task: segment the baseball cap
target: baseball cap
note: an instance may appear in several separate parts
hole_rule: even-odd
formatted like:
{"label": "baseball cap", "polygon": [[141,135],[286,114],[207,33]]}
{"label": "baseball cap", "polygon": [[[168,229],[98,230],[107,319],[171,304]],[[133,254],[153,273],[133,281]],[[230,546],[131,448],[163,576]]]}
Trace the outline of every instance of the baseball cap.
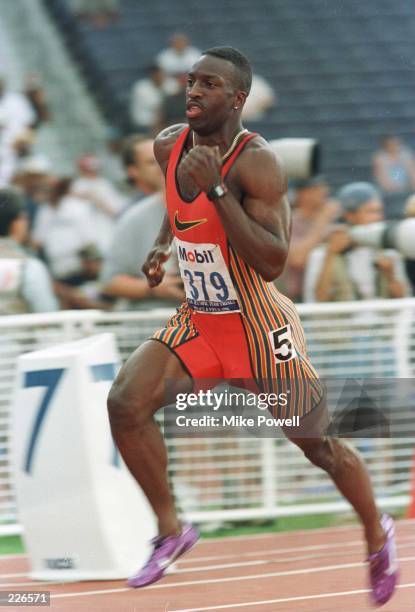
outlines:
{"label": "baseball cap", "polygon": [[295,191],[298,191],[312,187],[324,185],[328,184],[326,177],[320,174],[312,176],[303,179],[299,179],[293,182],[293,187]]}
{"label": "baseball cap", "polygon": [[337,198],[345,212],[354,212],[367,202],[368,202],[374,199],[380,199],[380,193],[376,187],[370,183],[366,182],[354,182],[345,185],[337,192]]}

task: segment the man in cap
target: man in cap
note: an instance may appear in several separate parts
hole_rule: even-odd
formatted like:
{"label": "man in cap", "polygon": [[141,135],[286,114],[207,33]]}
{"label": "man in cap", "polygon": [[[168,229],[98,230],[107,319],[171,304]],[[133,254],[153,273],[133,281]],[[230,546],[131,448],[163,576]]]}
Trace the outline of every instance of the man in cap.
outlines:
{"label": "man in cap", "polygon": [[326,243],[317,247],[311,252],[306,269],[304,287],[304,301],[344,301],[383,298],[400,298],[406,296],[408,288],[401,258],[398,252],[391,249],[380,251],[370,247],[354,246],[347,225],[364,225],[383,220],[383,204],[379,192],[372,184],[364,182],[356,182],[345,185],[339,192],[337,198],[340,203],[346,225],[334,229]]}
{"label": "man in cap", "polygon": [[27,254],[22,246],[27,238],[28,228],[28,220],[25,205],[22,197],[16,189],[0,189],[0,315],[23,314],[21,313],[57,311],[59,307],[53,291],[49,273],[43,262]]}

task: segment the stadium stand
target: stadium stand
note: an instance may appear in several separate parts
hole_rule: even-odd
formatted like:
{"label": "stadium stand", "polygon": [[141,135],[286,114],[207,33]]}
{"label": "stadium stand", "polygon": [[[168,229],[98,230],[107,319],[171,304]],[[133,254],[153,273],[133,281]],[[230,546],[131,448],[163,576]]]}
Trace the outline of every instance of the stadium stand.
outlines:
{"label": "stadium stand", "polygon": [[415,8],[411,0],[392,3],[388,0],[350,0],[346,2],[323,0],[259,0],[253,4],[250,0],[231,0],[196,4],[188,0],[173,5],[166,0],[122,0],[120,19],[108,29],[99,30],[76,20],[70,11],[68,0],[48,0],[45,4],[59,24],[74,55],[81,64],[91,90],[110,121],[122,128],[126,128],[128,98],[133,82],[144,74],[144,69],[164,46],[173,30],[185,30],[199,49],[218,44],[229,44],[239,47],[252,59],[255,70],[271,82],[278,94],[278,106],[265,120],[252,126],[270,138],[304,136],[318,137],[324,146],[323,170],[333,187],[351,180],[363,180],[370,176],[371,152],[377,147],[380,135],[394,132],[409,143],[415,129],[415,111],[412,95],[415,73],[415,63],[411,41],[415,25]]}

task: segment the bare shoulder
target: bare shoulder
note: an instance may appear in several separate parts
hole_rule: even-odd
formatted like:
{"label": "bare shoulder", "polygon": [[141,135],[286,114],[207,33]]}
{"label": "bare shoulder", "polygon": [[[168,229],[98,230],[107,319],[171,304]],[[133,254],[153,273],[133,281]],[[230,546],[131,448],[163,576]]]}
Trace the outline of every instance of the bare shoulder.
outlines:
{"label": "bare shoulder", "polygon": [[154,141],[154,154],[156,159],[162,168],[167,163],[172,149],[179,136],[188,126],[185,124],[175,124],[164,129],[157,135]]}
{"label": "bare shoulder", "polygon": [[250,187],[261,185],[268,188],[277,190],[281,193],[286,193],[288,186],[288,181],[286,172],[282,160],[273,150],[268,142],[262,137],[257,135],[248,142],[238,159],[238,172],[241,182],[246,190],[250,192]]}

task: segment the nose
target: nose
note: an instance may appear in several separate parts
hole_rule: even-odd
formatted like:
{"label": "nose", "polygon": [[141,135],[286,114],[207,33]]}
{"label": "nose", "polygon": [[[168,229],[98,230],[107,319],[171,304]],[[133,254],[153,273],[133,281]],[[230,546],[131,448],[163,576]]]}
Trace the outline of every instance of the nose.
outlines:
{"label": "nose", "polygon": [[187,90],[187,94],[189,99],[194,99],[200,97],[201,97],[201,92],[198,84],[196,80],[192,85],[188,85]]}

